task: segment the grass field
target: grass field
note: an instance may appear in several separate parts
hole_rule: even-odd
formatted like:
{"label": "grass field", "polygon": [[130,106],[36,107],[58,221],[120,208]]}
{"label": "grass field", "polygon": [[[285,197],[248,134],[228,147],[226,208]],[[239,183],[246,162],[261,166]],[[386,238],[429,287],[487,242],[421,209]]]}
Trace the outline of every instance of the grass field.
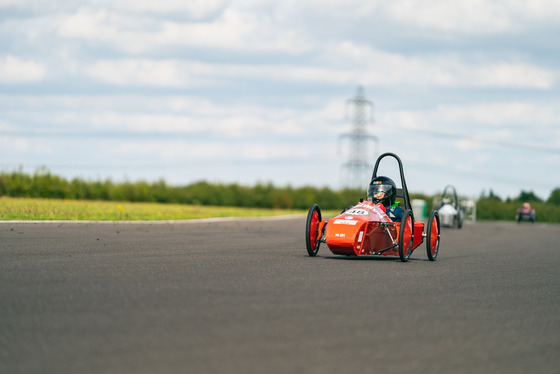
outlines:
{"label": "grass field", "polygon": [[265,209],[251,208],[205,206],[173,204],[143,203],[102,201],[63,200],[51,199],[21,198],[0,197],[0,220],[83,220],[108,221],[129,220],[133,221],[146,220],[178,220],[223,217],[261,217],[292,214],[300,214],[305,215],[307,211],[295,210]]}

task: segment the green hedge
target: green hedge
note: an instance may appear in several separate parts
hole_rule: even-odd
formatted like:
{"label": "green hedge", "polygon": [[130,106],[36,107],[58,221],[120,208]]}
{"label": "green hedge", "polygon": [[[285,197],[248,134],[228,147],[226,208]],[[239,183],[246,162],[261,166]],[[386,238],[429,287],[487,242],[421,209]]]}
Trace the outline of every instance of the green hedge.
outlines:
{"label": "green hedge", "polygon": [[295,188],[289,186],[278,188],[270,184],[258,184],[252,187],[244,186],[237,184],[212,184],[202,181],[185,186],[169,186],[162,180],[151,183],[144,181],[115,183],[110,180],[100,181],[86,181],[79,179],[67,180],[58,176],[52,175],[47,169],[40,169],[31,175],[26,174],[21,171],[0,173],[0,196],[89,200],[173,203],[204,205],[285,209],[308,209],[311,204],[316,203],[324,209],[340,209],[356,202],[364,195],[364,191],[353,189],[346,189],[339,191],[333,191],[328,188],[303,187]]}
{"label": "green hedge", "polygon": [[[514,221],[518,210],[521,206],[522,202],[517,200],[504,202],[502,201],[494,201],[487,199],[481,199],[477,201],[477,220],[491,220]],[[545,222],[560,223],[560,206],[541,202],[532,202],[531,204],[536,212],[536,222]]]}
{"label": "green hedge", "polygon": [[551,193],[546,202],[531,192],[522,191],[518,197],[514,199],[508,199],[504,201],[490,192],[490,196],[482,195],[477,201],[477,220],[490,220],[513,221],[516,217],[517,211],[524,202],[529,202],[536,211],[536,222],[543,222],[560,223],[560,188],[556,188]]}
{"label": "green hedge", "polygon": [[[77,178],[70,180],[51,174],[47,169],[41,168],[31,175],[20,171],[0,173],[0,196],[89,200],[172,203],[200,205],[286,209],[298,209],[307,210],[314,202],[324,210],[341,210],[365,197],[365,189],[345,189],[334,191],[326,187],[320,188],[309,186],[294,188],[290,186],[276,187],[271,184],[260,184],[250,187],[237,184],[213,184],[203,181],[184,186],[169,186],[162,180],[150,183],[145,181],[115,183],[110,180],[100,181],[85,181]],[[537,222],[560,222],[560,188],[556,188],[545,203],[532,193],[523,191],[517,199],[504,201],[490,192],[489,196],[482,195],[477,202],[477,220],[513,220],[521,202],[530,201],[537,213]],[[410,199],[421,199],[427,202],[427,212],[431,211],[434,197],[421,194],[410,193]]]}

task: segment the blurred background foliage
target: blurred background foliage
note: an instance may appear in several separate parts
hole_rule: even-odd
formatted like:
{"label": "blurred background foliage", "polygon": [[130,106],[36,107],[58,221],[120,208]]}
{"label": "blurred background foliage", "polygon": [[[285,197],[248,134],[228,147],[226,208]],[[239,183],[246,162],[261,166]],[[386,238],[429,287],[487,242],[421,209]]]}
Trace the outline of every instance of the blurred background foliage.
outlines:
{"label": "blurred background foliage", "polygon": [[[361,198],[365,198],[365,189],[343,189],[335,191],[326,187],[320,188],[310,186],[298,187],[277,187],[270,183],[260,183],[250,187],[237,184],[223,184],[200,181],[184,186],[170,186],[163,179],[151,183],[144,181],[131,182],[127,181],[116,183],[110,180],[98,181],[87,181],[77,178],[70,180],[51,174],[47,169],[41,168],[31,175],[20,170],[0,173],[0,196],[60,199],[118,201],[167,203],[196,205],[307,210],[314,202],[324,210],[340,210],[356,203]],[[530,191],[522,191],[517,198],[503,200],[491,191],[481,193],[476,202],[476,220],[514,220],[517,210],[523,202],[529,202],[536,209],[538,222],[560,222],[560,188],[555,188],[545,201]],[[426,202],[428,213],[433,207],[434,196],[410,192],[410,199],[420,199]]]}

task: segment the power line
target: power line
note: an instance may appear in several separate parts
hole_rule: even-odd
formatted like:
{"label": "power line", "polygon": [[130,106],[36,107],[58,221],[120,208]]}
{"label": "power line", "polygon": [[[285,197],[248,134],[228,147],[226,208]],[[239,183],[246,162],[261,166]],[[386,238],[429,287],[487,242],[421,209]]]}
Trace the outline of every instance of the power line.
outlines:
{"label": "power line", "polygon": [[468,136],[457,134],[421,129],[416,129],[398,126],[390,126],[397,130],[425,135],[433,137],[471,141],[471,142],[484,144],[503,147],[512,148],[529,151],[533,151],[549,153],[556,153],[560,154],[560,148],[549,147],[531,144],[526,144],[509,142],[490,139],[486,139],[474,136]]}
{"label": "power line", "polygon": [[[9,137],[57,138],[111,138],[118,137],[141,138],[171,138],[175,140],[179,137],[191,135],[190,133],[174,131],[170,132],[153,131],[145,132],[107,132],[85,131],[17,131],[1,130],[0,136]],[[351,153],[348,164],[351,165],[357,165],[359,169],[364,161],[361,157],[366,154],[367,150],[364,143],[368,140],[378,141],[377,137],[367,134],[365,127],[364,107],[369,105],[374,106],[372,102],[363,98],[363,94],[359,94],[353,99],[349,99],[347,103],[355,105],[354,118],[354,129],[351,133],[343,134],[339,137],[350,139],[352,144],[350,149]],[[476,143],[509,148],[513,148],[526,151],[560,154],[560,148],[531,144],[510,142],[465,135],[422,129],[418,129],[400,126],[390,125],[393,129],[437,138],[448,139],[464,140]]]}

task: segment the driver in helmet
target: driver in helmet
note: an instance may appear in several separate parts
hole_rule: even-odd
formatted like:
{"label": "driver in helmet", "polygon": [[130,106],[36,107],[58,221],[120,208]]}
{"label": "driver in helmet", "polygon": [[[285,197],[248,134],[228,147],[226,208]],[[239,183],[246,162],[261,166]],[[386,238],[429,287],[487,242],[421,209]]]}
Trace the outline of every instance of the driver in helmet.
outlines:
{"label": "driver in helmet", "polygon": [[404,213],[403,209],[399,207],[399,202],[395,201],[396,197],[396,185],[389,177],[380,176],[373,179],[370,183],[368,190],[368,195],[367,200],[377,204],[382,204],[389,218],[394,221],[400,221]]}

